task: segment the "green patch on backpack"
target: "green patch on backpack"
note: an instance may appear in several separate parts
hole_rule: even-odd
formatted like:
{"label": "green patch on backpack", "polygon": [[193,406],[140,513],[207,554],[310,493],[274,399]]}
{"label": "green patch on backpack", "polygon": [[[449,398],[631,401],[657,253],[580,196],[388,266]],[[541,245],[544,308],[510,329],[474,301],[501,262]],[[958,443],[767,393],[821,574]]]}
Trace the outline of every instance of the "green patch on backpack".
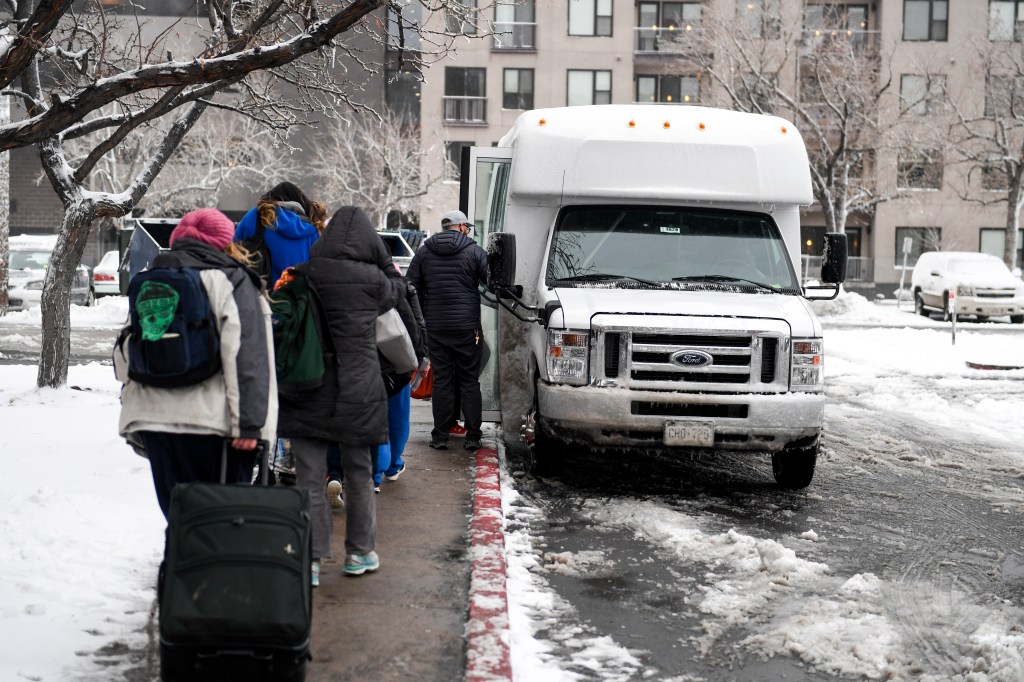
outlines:
{"label": "green patch on backpack", "polygon": [[[279,392],[285,394],[301,394],[315,389],[322,385],[326,367],[320,329],[321,308],[314,289],[306,276],[294,270],[290,279],[272,292],[270,302],[272,313],[276,371]],[[325,328],[324,335],[330,334]]]}
{"label": "green patch on backpack", "polygon": [[179,296],[176,290],[166,283],[155,281],[147,281],[141,285],[135,304],[144,341],[159,341],[171,326],[178,306]]}

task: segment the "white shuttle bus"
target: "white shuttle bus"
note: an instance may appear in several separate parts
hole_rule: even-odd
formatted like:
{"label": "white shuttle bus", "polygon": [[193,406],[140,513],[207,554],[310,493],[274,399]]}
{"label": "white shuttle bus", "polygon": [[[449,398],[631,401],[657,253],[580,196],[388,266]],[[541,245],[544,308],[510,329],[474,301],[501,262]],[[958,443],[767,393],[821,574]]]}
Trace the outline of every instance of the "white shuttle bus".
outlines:
{"label": "white shuttle bus", "polygon": [[776,117],[680,105],[607,105],[544,109],[525,112],[496,147],[472,147],[463,154],[462,205],[476,225],[477,237],[489,251],[491,289],[499,294],[485,312],[485,335],[492,350],[483,378],[485,419],[502,422],[506,436],[532,443],[536,462],[557,458],[570,449],[611,449],[621,454],[652,449],[681,453],[723,451],[771,452],[774,479],[783,487],[804,488],[812,481],[822,432],[824,406],[822,329],[806,299],[835,297],[846,272],[846,238],[837,234],[826,235],[821,285],[800,285],[800,208],[813,202],[808,160],[802,137],[791,123]]}

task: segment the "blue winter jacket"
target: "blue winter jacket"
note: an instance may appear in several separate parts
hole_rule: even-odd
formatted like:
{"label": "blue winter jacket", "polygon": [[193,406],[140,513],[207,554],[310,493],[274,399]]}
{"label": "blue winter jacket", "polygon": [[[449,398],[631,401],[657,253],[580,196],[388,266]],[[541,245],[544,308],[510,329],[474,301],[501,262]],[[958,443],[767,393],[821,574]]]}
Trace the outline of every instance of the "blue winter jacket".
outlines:
{"label": "blue winter jacket", "polygon": [[[310,247],[317,241],[319,234],[316,228],[293,211],[276,206],[276,225],[267,226],[264,233],[264,240],[271,257],[271,272],[269,286],[273,287],[284,269],[308,261]],[[253,208],[239,221],[232,241],[239,242],[255,235],[257,223],[257,209]]]}

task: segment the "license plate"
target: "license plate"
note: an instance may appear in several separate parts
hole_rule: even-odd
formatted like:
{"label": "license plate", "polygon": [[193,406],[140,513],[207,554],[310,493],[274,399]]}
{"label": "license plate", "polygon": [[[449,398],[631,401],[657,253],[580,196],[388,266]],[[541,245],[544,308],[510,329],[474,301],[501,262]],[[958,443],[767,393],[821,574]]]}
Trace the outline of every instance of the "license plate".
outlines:
{"label": "license plate", "polygon": [[664,438],[664,445],[669,446],[714,447],[714,421],[670,421],[665,423]]}

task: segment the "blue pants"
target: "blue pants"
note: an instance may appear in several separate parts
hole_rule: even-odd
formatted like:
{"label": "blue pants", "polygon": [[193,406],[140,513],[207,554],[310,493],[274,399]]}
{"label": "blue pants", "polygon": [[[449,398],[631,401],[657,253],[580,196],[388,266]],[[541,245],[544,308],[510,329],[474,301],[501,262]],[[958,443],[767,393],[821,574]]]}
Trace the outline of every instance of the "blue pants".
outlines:
{"label": "blue pants", "polygon": [[388,420],[389,442],[378,446],[376,453],[376,462],[373,479],[376,485],[380,485],[383,475],[393,475],[403,468],[404,462],[402,457],[410,432],[411,387],[407,384],[401,391],[388,399]]}
{"label": "blue pants", "polygon": [[[388,399],[388,420],[389,442],[376,447],[373,478],[375,485],[380,485],[383,475],[393,475],[404,467],[403,453],[410,433],[411,388],[407,384],[401,391]],[[341,477],[343,473],[339,448],[337,444],[331,444],[326,455],[328,473]]]}

